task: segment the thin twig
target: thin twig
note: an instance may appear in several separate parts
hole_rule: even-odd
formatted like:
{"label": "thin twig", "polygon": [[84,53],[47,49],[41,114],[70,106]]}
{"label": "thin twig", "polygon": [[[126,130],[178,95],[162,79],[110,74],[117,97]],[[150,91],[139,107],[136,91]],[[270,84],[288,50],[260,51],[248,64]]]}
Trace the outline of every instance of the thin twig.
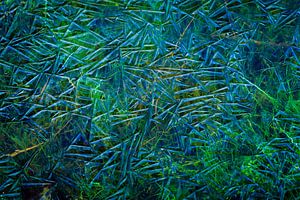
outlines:
{"label": "thin twig", "polygon": [[7,156],[14,157],[20,154],[34,149],[42,145],[43,143],[44,142],[40,143],[31,147],[25,148],[27,149],[19,150],[15,150],[13,153],[7,154]]}

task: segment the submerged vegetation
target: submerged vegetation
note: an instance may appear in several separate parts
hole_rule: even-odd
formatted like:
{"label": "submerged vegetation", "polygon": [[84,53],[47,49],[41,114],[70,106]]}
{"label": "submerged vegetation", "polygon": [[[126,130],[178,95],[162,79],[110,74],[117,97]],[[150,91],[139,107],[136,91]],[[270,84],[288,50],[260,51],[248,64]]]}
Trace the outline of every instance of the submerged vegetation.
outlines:
{"label": "submerged vegetation", "polygon": [[300,195],[300,33],[300,0],[2,0],[0,7],[0,92],[1,99],[0,116],[0,198],[6,199],[150,199],[299,199]]}

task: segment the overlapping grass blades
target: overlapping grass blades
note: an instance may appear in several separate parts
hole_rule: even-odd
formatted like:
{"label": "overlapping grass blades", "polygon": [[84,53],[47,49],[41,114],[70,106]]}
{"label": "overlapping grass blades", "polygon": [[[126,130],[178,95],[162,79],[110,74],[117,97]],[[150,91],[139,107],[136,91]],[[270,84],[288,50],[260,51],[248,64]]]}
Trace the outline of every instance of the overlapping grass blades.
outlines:
{"label": "overlapping grass blades", "polygon": [[299,10],[300,2],[288,0],[251,1],[245,0],[177,0],[142,0],[77,0],[40,0],[3,0],[0,6],[0,90],[1,100],[0,117],[1,121],[0,193],[0,198],[102,199],[299,199],[300,175],[299,161],[300,111]]}

